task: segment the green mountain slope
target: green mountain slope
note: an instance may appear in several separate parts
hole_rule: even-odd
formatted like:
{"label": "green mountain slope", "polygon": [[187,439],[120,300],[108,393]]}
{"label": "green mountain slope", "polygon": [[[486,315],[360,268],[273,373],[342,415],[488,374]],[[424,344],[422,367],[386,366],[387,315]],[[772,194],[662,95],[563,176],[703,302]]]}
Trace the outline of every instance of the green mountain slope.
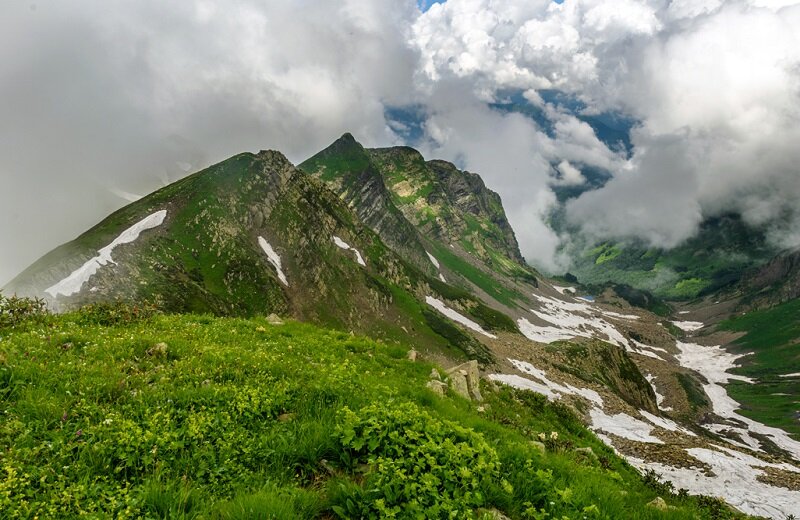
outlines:
{"label": "green mountain slope", "polygon": [[[741,518],[713,499],[673,495],[650,476],[644,479],[586,429],[564,405],[549,404],[541,395],[483,384],[483,408],[454,396],[438,397],[424,387],[433,365],[406,361],[406,348],[295,323],[272,325],[267,320],[177,316],[122,318],[97,307],[4,329],[0,357],[0,444],[3,448],[0,508],[6,518],[281,518],[498,518],[483,511],[501,511],[513,519],[564,518],[690,519]],[[645,505],[659,495],[667,499],[664,510]],[[544,452],[530,442],[541,433],[547,438]],[[598,457],[574,450],[589,447]]]}
{"label": "green mountain slope", "polygon": [[795,434],[800,435],[800,426],[798,422],[797,397],[800,387],[800,299],[795,299],[769,308],[740,314],[722,322],[719,328],[745,334],[732,345],[738,352],[754,354],[744,358],[742,367],[736,369],[735,373],[756,379],[759,384],[749,384],[734,380],[728,388],[730,395],[743,405],[742,411],[744,415]]}
{"label": "green mountain slope", "polygon": [[[421,244],[424,252],[431,254],[433,259],[423,258],[422,262],[429,267],[434,260],[444,279],[477,294],[491,305],[506,311],[513,309],[526,300],[524,285],[535,284],[537,273],[523,262],[513,231],[508,223],[499,196],[487,188],[477,175],[457,170],[452,164],[441,161],[425,161],[417,151],[406,147],[379,149],[365,149],[347,133],[330,147],[302,163],[300,168],[323,180],[351,206],[371,208],[380,207],[392,217],[377,221],[360,211],[363,219],[389,245],[399,236],[409,244]],[[407,240],[408,228],[414,230],[414,240]],[[419,263],[419,254],[411,258]]]}
{"label": "green mountain slope", "polygon": [[707,220],[703,223],[698,234],[677,247],[669,250],[643,247],[634,243],[605,242],[574,254],[571,272],[584,284],[599,284],[608,282],[625,284],[641,290],[647,290],[659,297],[675,300],[687,300],[734,286],[748,270],[765,263],[778,252],[768,245],[763,234],[745,225],[739,217],[730,215]]}
{"label": "green mountain slope", "polygon": [[[275,313],[330,326],[391,338],[402,337],[422,347],[448,351],[455,347],[473,357],[488,360],[485,348],[427,307],[426,295],[470,305],[465,311],[488,330],[504,324],[486,319],[485,305],[463,291],[450,294],[451,288],[420,270],[416,264],[436,272],[420,246],[422,260],[413,264],[387,246],[348,206],[319,181],[295,168],[278,152],[239,155],[182,180],[120,210],[73,241],[51,252],[12,281],[6,290],[26,295],[45,296],[56,308],[67,309],[90,303],[114,300],[151,301],[172,312],[208,312],[219,315],[248,316]],[[159,214],[164,221],[141,230],[134,240],[121,240],[130,230]],[[280,260],[279,270],[265,249],[265,243]],[[386,234],[406,244],[412,243],[401,234]],[[413,237],[417,232],[406,222],[406,231]],[[81,283],[79,274],[94,272]],[[102,251],[117,243],[110,253]],[[398,221],[405,222],[398,210]]]}

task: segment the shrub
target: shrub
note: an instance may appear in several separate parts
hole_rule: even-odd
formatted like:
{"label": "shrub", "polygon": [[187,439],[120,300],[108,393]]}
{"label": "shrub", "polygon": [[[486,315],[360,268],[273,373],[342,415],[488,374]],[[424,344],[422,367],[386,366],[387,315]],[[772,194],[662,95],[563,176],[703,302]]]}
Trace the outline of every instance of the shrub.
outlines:
{"label": "shrub", "polygon": [[37,298],[32,298],[12,296],[7,297],[0,293],[0,328],[11,327],[15,326],[25,321],[41,319],[48,313],[45,300]]}
{"label": "shrub", "polygon": [[412,404],[383,403],[366,407],[357,413],[348,409],[343,410],[336,432],[342,451],[343,462],[352,469],[361,465],[367,465],[365,480],[362,487],[349,486],[334,510],[344,518],[473,518],[475,508],[484,505],[486,492],[499,482],[500,461],[497,454],[480,434],[452,422],[437,419]]}

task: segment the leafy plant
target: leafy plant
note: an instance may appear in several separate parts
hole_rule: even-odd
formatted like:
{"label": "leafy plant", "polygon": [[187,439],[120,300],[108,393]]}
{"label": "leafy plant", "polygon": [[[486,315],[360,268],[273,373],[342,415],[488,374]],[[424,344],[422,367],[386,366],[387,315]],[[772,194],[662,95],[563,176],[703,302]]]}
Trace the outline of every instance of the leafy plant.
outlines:
{"label": "leafy plant", "polygon": [[364,486],[353,490],[357,498],[333,509],[343,518],[358,517],[369,518],[472,518],[474,509],[484,504],[486,487],[500,480],[500,464],[497,454],[480,434],[451,422],[438,419],[410,403],[390,403],[368,406],[357,412],[347,409],[343,411],[336,435],[344,450],[344,463],[352,468],[359,464],[369,465]]}

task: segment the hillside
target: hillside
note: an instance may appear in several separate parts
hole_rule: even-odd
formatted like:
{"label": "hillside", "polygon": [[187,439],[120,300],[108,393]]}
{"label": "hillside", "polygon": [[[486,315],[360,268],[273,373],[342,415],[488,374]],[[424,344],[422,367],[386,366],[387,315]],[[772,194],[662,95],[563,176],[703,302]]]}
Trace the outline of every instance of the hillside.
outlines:
{"label": "hillside", "polygon": [[[276,324],[260,317],[247,320],[193,315],[132,317],[116,308],[92,307],[79,312],[20,324],[14,329],[3,329],[0,374],[2,463],[5,478],[0,486],[0,507],[7,518],[105,517],[126,518],[409,518],[493,518],[500,511],[512,518],[610,518],[655,519],[740,518],[717,501],[670,493],[670,489],[640,475],[580,424],[572,412],[533,393],[481,383],[485,401],[478,406],[452,394],[439,398],[425,386],[434,365],[406,360],[406,348],[297,323]],[[659,497],[666,500],[662,508],[645,505]]]}
{"label": "hillside", "polygon": [[764,264],[777,254],[777,250],[769,246],[763,233],[749,227],[735,214],[704,220],[698,234],[676,247],[668,250],[646,247],[636,243],[606,242],[573,252],[573,265],[569,270],[584,284],[620,283],[651,292],[658,297],[674,300],[689,300],[735,286],[748,271]]}
{"label": "hillside", "polygon": [[[713,326],[728,309],[710,317],[705,308],[688,307],[677,315],[657,301],[623,286],[576,287],[548,279],[525,264],[499,198],[478,176],[443,161],[427,160],[410,148],[366,149],[348,133],[297,168],[278,152],[243,153],[183,179],[116,212],[73,241],[48,254],[16,278],[6,290],[45,298],[50,307],[66,313],[89,304],[88,309],[48,320],[49,330],[39,329],[40,345],[28,336],[26,346],[44,348],[55,334],[82,335],[80,353],[93,345],[107,347],[106,334],[147,341],[103,362],[136,358],[122,368],[126,378],[148,373],[148,385],[160,379],[136,365],[158,354],[162,342],[188,360],[190,352],[226,338],[232,343],[221,366],[238,366],[237,347],[247,374],[261,362],[243,351],[260,345],[256,339],[269,330],[262,318],[272,314],[324,327],[325,332],[297,325],[280,326],[283,331],[315,331],[333,345],[359,333],[390,347],[399,359],[412,349],[423,372],[402,374],[422,393],[413,399],[418,406],[432,407],[427,385],[441,393],[455,393],[473,399],[490,392],[482,413],[507,426],[517,424],[505,405],[492,399],[495,390],[529,411],[518,413],[537,424],[553,410],[566,410],[639,471],[656,491],[668,499],[670,487],[723,498],[744,512],[778,518],[800,513],[800,442],[783,430],[770,427],[771,419],[741,411],[727,390],[752,379],[735,373],[739,357],[718,347],[732,340],[731,334],[715,332]],[[376,373],[398,391],[406,387],[391,376],[392,363],[369,349],[360,371],[337,374],[338,361],[315,362],[310,350],[303,358],[323,383],[333,377],[356,396],[335,395],[329,405],[385,403],[391,395],[364,386]],[[351,486],[365,484],[364,475],[339,483],[343,470],[369,470],[371,464],[351,459],[352,466],[338,467],[300,487],[320,493],[323,512],[338,507],[365,507],[375,495]],[[469,494],[471,507],[488,501],[514,518],[544,518],[523,504],[538,502],[496,487]],[[132,316],[105,306],[119,301],[169,313],[122,333],[115,320]],[[257,375],[254,393],[289,375],[289,368],[270,362]],[[617,511],[618,498],[562,499],[594,516],[593,503],[602,511]],[[184,373],[169,374],[171,385],[195,380],[192,374],[205,371],[206,355]],[[284,496],[287,475],[268,473],[256,482],[270,482],[272,495]],[[485,434],[496,428],[464,415],[442,415]],[[206,513],[233,496],[205,488]],[[334,486],[356,494],[342,505],[322,482],[333,479]],[[432,363],[453,371],[437,382],[427,380]],[[268,342],[290,352],[297,348],[277,331]],[[187,477],[209,461],[182,461]],[[393,404],[374,412],[395,421]],[[553,489],[579,488],[564,476]],[[122,380],[112,369],[103,389]],[[256,469],[250,468],[236,485],[247,485]],[[323,354],[329,348],[310,338],[307,342]],[[458,488],[473,476],[458,470]],[[193,336],[193,330],[213,332],[215,339]],[[15,322],[13,304],[0,319]],[[403,408],[423,424],[434,420]],[[662,315],[631,305],[641,300]],[[150,468],[145,480],[159,478],[159,468]],[[69,339],[59,344],[68,352],[78,343]],[[299,391],[293,401],[299,408],[307,396]],[[512,388],[545,396],[521,397]],[[398,499],[400,491],[390,486],[387,497]],[[698,502],[684,497],[677,501],[689,507]],[[559,505],[546,514],[565,515]],[[254,429],[241,434],[258,438]],[[180,395],[189,390],[169,386]],[[545,397],[559,405],[549,409]],[[4,336],[0,354],[8,351]],[[38,419],[26,416],[23,426]]]}
{"label": "hillside", "polygon": [[[420,259],[413,263],[386,246],[342,201],[315,179],[294,168],[279,152],[262,152],[258,154],[240,154],[167,187],[120,210],[73,241],[46,255],[7,285],[7,292],[44,297],[54,309],[69,309],[90,303],[116,300],[157,302],[164,310],[239,316],[265,315],[275,313],[330,326],[372,334],[377,337],[404,338],[422,348],[487,359],[482,345],[446,323],[423,302],[426,296],[460,301],[467,314],[488,330],[514,326],[466,292],[454,290],[435,278],[436,269],[420,245]],[[405,222],[405,231],[415,237],[416,230]],[[404,244],[413,243],[400,232],[399,236]]]}

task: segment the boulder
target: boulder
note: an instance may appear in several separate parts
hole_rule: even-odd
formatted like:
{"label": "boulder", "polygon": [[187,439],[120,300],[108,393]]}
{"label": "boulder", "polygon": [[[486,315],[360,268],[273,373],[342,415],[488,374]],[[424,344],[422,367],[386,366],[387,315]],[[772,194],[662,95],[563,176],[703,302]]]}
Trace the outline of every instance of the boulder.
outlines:
{"label": "boulder", "polygon": [[417,358],[418,354],[416,350],[412,349],[408,351],[407,356],[408,360],[412,362],[415,362]]}
{"label": "boulder", "polygon": [[434,380],[430,380],[426,385],[426,387],[432,390],[436,394],[441,397],[445,396],[447,388],[446,384],[440,381]]}
{"label": "boulder", "polygon": [[546,448],[545,444],[539,441],[529,441],[531,445],[543,454],[546,452]]}
{"label": "boulder", "polygon": [[657,497],[650,502],[646,505],[662,511],[670,510],[670,507],[661,497]]}
{"label": "boulder", "polygon": [[465,394],[459,394],[468,399],[479,401],[483,400],[480,390],[480,378],[477,360],[472,360],[452,368],[447,371],[448,376],[452,379],[460,379],[453,377],[458,374],[465,379],[467,390]]}
{"label": "boulder", "polygon": [[447,380],[450,388],[456,394],[469,400],[472,398],[470,394],[466,373],[462,371],[458,371],[450,374]]}
{"label": "boulder", "polygon": [[161,342],[154,345],[146,351],[147,355],[153,357],[166,357],[168,349],[168,347],[166,343]]}
{"label": "boulder", "polygon": [[439,371],[435,368],[433,368],[429,376],[429,379],[439,381],[441,381],[441,377]]}
{"label": "boulder", "polygon": [[498,510],[496,509],[481,509],[478,511],[480,518],[490,520],[510,520],[510,518]]}
{"label": "boulder", "polygon": [[273,313],[274,314],[271,314],[266,318],[268,323],[272,325],[281,325],[284,323],[282,319],[280,317]]}
{"label": "boulder", "polygon": [[574,452],[585,456],[590,459],[595,460],[597,460],[597,455],[596,455],[591,447],[582,447],[578,448],[575,448]]}

